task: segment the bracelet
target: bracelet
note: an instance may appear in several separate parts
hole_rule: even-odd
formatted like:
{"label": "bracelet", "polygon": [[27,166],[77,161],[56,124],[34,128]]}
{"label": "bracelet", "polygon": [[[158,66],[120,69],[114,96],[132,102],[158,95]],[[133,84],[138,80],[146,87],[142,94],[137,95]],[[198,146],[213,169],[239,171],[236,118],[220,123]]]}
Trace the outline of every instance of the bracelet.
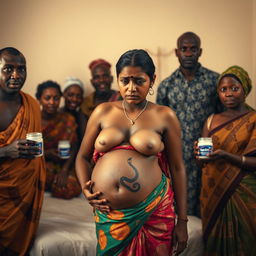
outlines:
{"label": "bracelet", "polygon": [[245,156],[242,156],[242,166],[245,164],[246,158]]}
{"label": "bracelet", "polygon": [[177,220],[179,221],[188,222],[188,218],[185,219],[181,218],[178,217]]}

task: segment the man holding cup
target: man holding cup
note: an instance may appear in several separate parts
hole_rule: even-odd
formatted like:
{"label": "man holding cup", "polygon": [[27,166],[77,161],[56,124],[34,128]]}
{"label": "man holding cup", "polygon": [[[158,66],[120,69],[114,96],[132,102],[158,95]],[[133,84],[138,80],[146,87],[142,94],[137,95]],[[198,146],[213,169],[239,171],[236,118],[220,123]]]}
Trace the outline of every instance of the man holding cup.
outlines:
{"label": "man holding cup", "polygon": [[26,79],[26,62],[25,58],[21,52],[14,48],[9,47],[0,50],[0,114],[1,118],[0,127],[0,225],[0,255],[26,255],[37,230],[43,198],[45,178],[45,171],[44,162],[42,157],[35,157],[41,155],[41,150],[37,142],[25,139],[28,133],[37,132],[41,132],[41,117],[38,103],[29,95],[21,91]]}

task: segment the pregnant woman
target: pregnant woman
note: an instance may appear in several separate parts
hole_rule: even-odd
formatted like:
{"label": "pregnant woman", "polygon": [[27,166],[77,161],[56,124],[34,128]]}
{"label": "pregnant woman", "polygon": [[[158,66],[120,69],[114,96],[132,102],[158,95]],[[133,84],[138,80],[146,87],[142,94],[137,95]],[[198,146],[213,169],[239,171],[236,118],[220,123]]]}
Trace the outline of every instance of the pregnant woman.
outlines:
{"label": "pregnant woman", "polygon": [[[94,209],[97,236],[98,240],[97,255],[171,255],[174,250],[178,254],[185,249],[187,240],[186,191],[186,176],[182,158],[179,123],[175,114],[170,108],[154,104],[146,99],[148,93],[152,95],[155,78],[155,67],[153,61],[145,50],[131,50],[121,56],[116,65],[117,81],[123,101],[109,102],[99,105],[94,111],[89,119],[84,137],[76,161],[76,171],[84,194]],[[175,224],[174,200],[176,201],[177,223]],[[93,156],[95,163],[94,167],[90,162]]]}

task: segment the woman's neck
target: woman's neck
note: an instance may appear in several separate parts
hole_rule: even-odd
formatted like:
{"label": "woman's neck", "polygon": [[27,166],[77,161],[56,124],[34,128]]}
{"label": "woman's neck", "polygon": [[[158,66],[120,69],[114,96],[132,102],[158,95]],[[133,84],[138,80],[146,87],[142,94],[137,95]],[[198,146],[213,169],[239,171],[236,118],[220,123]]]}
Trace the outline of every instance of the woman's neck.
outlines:
{"label": "woman's neck", "polygon": [[43,110],[42,111],[42,115],[41,115],[43,120],[51,120],[55,118],[56,118],[57,114],[57,112],[52,114],[50,114],[46,112]]}
{"label": "woman's neck", "polygon": [[241,104],[235,108],[230,108],[226,109],[225,113],[228,115],[233,116],[237,116],[242,114],[248,112],[248,109],[247,109],[245,104],[243,104],[245,103]]}

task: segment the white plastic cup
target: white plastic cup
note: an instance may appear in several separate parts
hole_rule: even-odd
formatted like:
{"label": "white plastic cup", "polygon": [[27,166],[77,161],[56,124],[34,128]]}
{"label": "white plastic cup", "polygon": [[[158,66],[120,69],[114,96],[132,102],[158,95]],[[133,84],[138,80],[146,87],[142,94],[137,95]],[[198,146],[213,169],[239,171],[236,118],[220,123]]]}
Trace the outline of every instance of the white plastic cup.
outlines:
{"label": "white plastic cup", "polygon": [[208,154],[212,153],[213,149],[213,147],[212,138],[210,137],[202,137],[198,139],[199,156],[200,159],[207,159],[209,158]]}
{"label": "white plastic cup", "polygon": [[70,142],[67,140],[60,140],[58,143],[58,153],[60,158],[64,159],[68,159],[70,156]]}
{"label": "white plastic cup", "polygon": [[36,154],[35,157],[39,157],[43,156],[43,140],[42,133],[38,132],[34,132],[30,133],[27,133],[26,135],[26,139],[29,140],[34,141],[36,142],[36,146],[38,146],[40,151],[40,154]]}

